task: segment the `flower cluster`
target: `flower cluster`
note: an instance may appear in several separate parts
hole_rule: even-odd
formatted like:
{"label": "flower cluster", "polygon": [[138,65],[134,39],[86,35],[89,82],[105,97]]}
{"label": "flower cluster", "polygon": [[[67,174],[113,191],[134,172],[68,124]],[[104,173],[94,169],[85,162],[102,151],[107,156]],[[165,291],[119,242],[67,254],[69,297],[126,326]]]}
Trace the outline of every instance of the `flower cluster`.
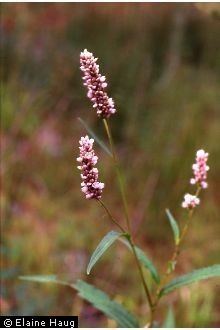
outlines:
{"label": "flower cluster", "polygon": [[189,194],[188,192],[184,197],[184,201],[182,203],[182,207],[184,208],[191,209],[196,207],[196,205],[199,205],[200,201],[200,200],[197,196]]}
{"label": "flower cluster", "polygon": [[109,98],[105,90],[107,86],[106,80],[105,76],[102,76],[99,72],[99,65],[95,62],[97,62],[97,58],[95,58],[91,52],[88,52],[86,48],[80,55],[80,68],[84,75],[83,76],[84,84],[88,90],[87,96],[91,100],[93,104],[93,108],[95,108],[99,117],[107,118],[116,112],[113,99]]}
{"label": "flower cluster", "polygon": [[81,187],[82,192],[85,194],[87,199],[94,199],[92,198],[100,199],[102,194],[102,191],[104,187],[104,183],[99,182],[98,179],[98,170],[95,166],[97,162],[98,158],[95,154],[93,147],[94,140],[92,139],[88,139],[90,138],[86,135],[85,137],[81,137],[80,142],[79,140],[80,148],[79,146],[80,151],[80,155],[77,159],[77,161],[81,164],[77,168],[81,170],[82,172],[81,176],[82,180]]}
{"label": "flower cluster", "polygon": [[207,177],[207,171],[209,170],[209,166],[207,166],[208,154],[202,149],[200,150],[198,150],[196,154],[196,162],[192,167],[194,175],[194,176],[190,181],[191,184],[198,184],[201,188],[206,189],[208,186],[207,181],[206,183]]}
{"label": "flower cluster", "polygon": [[[192,165],[193,173],[194,173],[194,177],[190,179],[190,183],[194,185],[195,184],[197,184],[200,188],[205,189],[208,187],[207,178],[207,171],[209,170],[209,166],[207,165],[208,155],[203,149],[201,149],[196,152],[196,163]],[[197,207],[195,206],[200,204],[200,199],[196,196],[198,195],[192,195],[188,193],[184,195],[184,200],[182,203],[182,207],[184,208],[191,209]]]}

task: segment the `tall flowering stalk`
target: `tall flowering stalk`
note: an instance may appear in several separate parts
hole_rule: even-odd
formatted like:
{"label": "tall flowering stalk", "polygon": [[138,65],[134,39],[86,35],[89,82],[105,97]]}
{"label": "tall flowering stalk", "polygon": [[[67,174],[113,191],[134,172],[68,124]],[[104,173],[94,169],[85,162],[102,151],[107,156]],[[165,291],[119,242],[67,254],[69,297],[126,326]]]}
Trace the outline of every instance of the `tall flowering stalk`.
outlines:
{"label": "tall flowering stalk", "polygon": [[88,98],[92,101],[94,107],[97,111],[97,115],[103,119],[104,126],[106,131],[111,149],[112,154],[114,161],[116,172],[122,197],[125,214],[127,226],[130,233],[130,222],[127,203],[122,175],[121,173],[119,164],[115,150],[112,136],[110,127],[107,120],[110,116],[116,112],[116,111],[113,99],[108,97],[106,90],[107,84],[106,77],[101,75],[99,71],[99,66],[97,63],[98,58],[95,58],[93,54],[86,49],[80,53],[80,68],[83,73],[83,78],[84,84],[87,88],[87,94]]}
{"label": "tall flowering stalk", "polygon": [[[135,246],[130,224],[130,219],[124,185],[119,164],[114,145],[111,130],[107,119],[116,112],[113,99],[108,97],[106,90],[107,85],[105,76],[102,76],[99,71],[99,66],[94,55],[85,49],[80,55],[80,68],[83,73],[83,81],[88,91],[87,95],[92,102],[97,112],[98,116],[102,118],[111,149],[111,154],[113,158],[119,184],[127,226],[127,233],[124,229],[113,216],[102,200],[102,190],[105,184],[98,182],[98,170],[94,167],[97,162],[97,157],[94,152],[93,147],[94,140],[86,137],[80,139],[80,157],[77,159],[80,164],[79,168],[82,172],[81,176],[82,180],[82,191],[86,194],[86,198],[91,199],[95,197],[103,207],[114,224],[118,226],[121,232],[119,233],[110,232],[102,240],[91,258],[88,266],[89,270],[97,260],[97,255],[101,255],[106,248],[110,244],[118,237],[126,237],[127,241],[133,253],[135,260],[150,308],[150,319],[147,327],[153,326],[156,311],[168,278],[175,269],[180,252],[180,248],[184,238],[188,230],[189,224],[196,206],[200,204],[199,194],[202,189],[207,189],[207,173],[209,166],[207,165],[208,155],[203,149],[197,151],[196,156],[196,162],[192,167],[194,177],[189,181],[193,185],[197,184],[197,189],[195,195],[188,193],[184,194],[184,199],[181,206],[188,211],[188,217],[181,231],[178,225],[170,212],[167,212],[175,237],[175,247],[172,256],[168,262],[166,270],[160,279],[156,279],[157,284],[156,295],[153,296],[148,287],[142,268],[141,263],[144,257],[142,251]],[[152,265],[149,265],[149,261],[145,259],[144,263],[147,264],[152,273]],[[155,271],[151,276],[155,278]]]}
{"label": "tall flowering stalk", "polygon": [[201,190],[207,188],[208,185],[206,181],[207,177],[206,173],[209,169],[209,166],[206,164],[208,159],[208,153],[201,149],[196,152],[196,163],[191,166],[194,172],[194,177],[190,181],[191,184],[197,184],[197,189],[195,195],[190,194],[188,193],[184,195],[184,199],[182,203],[182,207],[188,210],[188,217],[178,239],[175,242],[175,248],[171,258],[168,262],[166,270],[157,291],[157,296],[155,301],[153,305],[152,319],[153,321],[154,316],[160,297],[163,287],[166,283],[168,276],[175,270],[178,256],[179,256],[180,252],[181,245],[187,233],[189,226],[191,218],[192,218],[195,207],[200,204],[199,194]]}
{"label": "tall flowering stalk", "polygon": [[[180,287],[194,282],[212,277],[220,276],[220,265],[216,265],[199,269],[169,281],[169,278],[175,270],[182,243],[186,235],[195,209],[200,203],[199,195],[201,190],[208,188],[207,177],[207,173],[210,167],[207,165],[208,153],[201,149],[196,152],[196,162],[192,165],[193,172],[193,176],[190,181],[191,185],[196,185],[197,189],[195,194],[185,193],[182,205],[188,215],[186,221],[181,229],[169,210],[166,211],[174,236],[174,240],[175,244],[173,253],[167,264],[164,274],[160,275],[153,263],[140,248],[135,245],[130,223],[130,218],[124,184],[118,160],[115,149],[108,119],[115,111],[114,103],[112,99],[108,97],[106,90],[107,84],[104,77],[99,72],[99,67],[92,53],[85,50],[80,54],[81,69],[83,72],[83,79],[88,91],[88,95],[97,111],[98,116],[102,118],[111,149],[111,155],[113,159],[119,184],[126,221],[127,229],[117,221],[102,200],[102,194],[104,187],[104,183],[99,182],[99,173],[96,166],[98,159],[93,147],[95,141],[86,135],[79,140],[79,148],[80,152],[77,161],[79,164],[78,168],[81,172],[81,189],[87,199],[95,200],[103,207],[111,221],[119,228],[120,232],[112,231],[108,232],[100,242],[91,257],[87,267],[87,274],[89,274],[92,268],[107,249],[118,239],[123,243],[132,251],[149,306],[150,314],[150,318],[148,324],[144,327],[155,327],[155,318],[159,302],[161,297]],[[110,299],[106,294],[85,282],[80,280],[73,284],[61,280],[55,276],[28,276],[21,279],[45,282],[53,281],[52,282],[70,286],[78,291],[81,297],[83,297],[108,316],[116,321],[120,327],[128,328],[126,327],[134,328],[139,327],[138,320],[120,304]],[[143,266],[148,270],[154,283],[155,290],[149,290],[145,275],[141,266]]]}
{"label": "tall flowering stalk", "polygon": [[[95,62],[99,59],[94,57],[93,53],[89,52],[85,49],[84,51],[80,53],[80,68],[83,73],[83,78],[84,84],[87,88],[88,92],[87,93],[88,98],[92,101],[94,107],[97,111],[97,115],[102,118],[109,142],[111,149],[113,159],[120,189],[128,231],[127,238],[131,247],[138,269],[144,289],[150,308],[152,305],[152,301],[148,286],[144,277],[143,271],[135,249],[134,241],[131,230],[130,224],[130,220],[127,201],[125,193],[124,184],[118,160],[115,150],[112,136],[110,127],[109,127],[107,119],[116,112],[113,99],[109,98],[105,90],[107,86],[106,80],[105,76],[102,76],[99,71],[99,65]],[[118,222],[114,220],[114,218],[106,207],[104,203],[99,199],[102,205],[105,209],[112,220],[118,225]]]}
{"label": "tall flowering stalk", "polygon": [[206,172],[209,170],[209,166],[207,165],[208,155],[203,149],[201,149],[196,152],[196,163],[192,165],[192,168],[194,172],[194,176],[195,177],[190,180],[191,185],[197,183],[197,189],[195,195],[192,195],[188,193],[184,195],[184,200],[182,203],[182,207],[188,209],[189,213],[188,214],[188,218],[183,228],[182,233],[178,242],[176,245],[176,248],[173,255],[172,260],[175,264],[174,263],[174,268],[177,261],[178,260],[176,260],[180,252],[180,245],[182,242],[188,230],[188,227],[194,211],[194,208],[200,204],[200,200],[198,196],[199,196],[201,189],[205,189],[208,185],[206,180],[207,176]]}

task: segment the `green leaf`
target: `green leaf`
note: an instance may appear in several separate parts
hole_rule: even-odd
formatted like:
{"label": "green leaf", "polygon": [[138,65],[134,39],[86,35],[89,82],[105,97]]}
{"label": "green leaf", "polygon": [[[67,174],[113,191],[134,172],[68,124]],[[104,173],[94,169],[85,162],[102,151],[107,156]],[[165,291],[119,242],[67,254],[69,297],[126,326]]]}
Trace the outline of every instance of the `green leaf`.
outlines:
{"label": "green leaf", "polygon": [[175,328],[175,318],[172,306],[171,305],[168,309],[168,311],[164,322],[162,327],[165,328]]}
{"label": "green leaf", "polygon": [[[91,257],[89,263],[87,267],[87,274],[90,274],[91,270],[96,263],[108,248],[118,239],[124,244],[131,250],[132,250],[128,240],[122,239],[123,236],[126,236],[126,234],[121,233],[113,231],[111,231],[105,236],[99,244],[94,252]],[[157,284],[160,282],[160,278],[158,273],[155,267],[151,261],[145,254],[141,249],[136,246],[135,245],[135,250],[138,258],[145,268],[146,268],[150,271],[151,275]]]}
{"label": "green leaf", "polygon": [[22,280],[44,283],[54,283],[63,285],[67,285],[76,290],[81,297],[89,302],[95,306],[98,310],[102,311],[105,315],[114,320],[118,323],[119,327],[128,328],[134,328],[139,327],[138,322],[135,317],[131,314],[121,305],[114,301],[109,298],[107,294],[91,285],[81,280],[79,280],[74,284],[69,283],[61,280],[55,275],[34,275],[32,276],[20,276],[19,278]]}
{"label": "green leaf", "polygon": [[111,231],[106,235],[105,235],[93,253],[90,259],[89,263],[87,267],[87,274],[90,274],[90,272],[93,267],[100,258],[109,247],[120,237],[124,235],[125,234],[114,231]]}
{"label": "green leaf", "polygon": [[161,291],[160,296],[170,293],[170,292],[183,286],[191,284],[198,281],[203,280],[214,277],[216,277],[220,276],[220,264],[216,265],[196,270],[192,272],[179,277],[173,280],[164,287]]}
{"label": "green leaf", "polygon": [[160,278],[156,268],[155,267],[152,262],[141,249],[135,246],[135,251],[136,249],[137,256],[139,260],[145,267],[146,268],[150,271],[151,275],[157,284],[158,283],[160,282]]}
{"label": "green leaf", "polygon": [[[157,270],[152,262],[146,255],[139,247],[135,246],[135,250],[139,261],[143,264],[144,267],[148,269],[152,277],[157,284],[160,282],[160,278],[158,273]],[[124,239],[120,239],[120,241],[124,244],[131,250],[131,247],[128,241]]]}
{"label": "green leaf", "polygon": [[83,126],[86,130],[92,137],[100,146],[108,155],[112,156],[112,154],[108,147],[106,145],[94,132],[85,122],[84,120],[79,117],[78,118],[78,119]]}
{"label": "green leaf", "polygon": [[139,327],[138,322],[135,317],[126,310],[123,306],[116,302],[110,299],[104,292],[85,282],[79,279],[73,287],[78,291],[80,297],[90,302],[91,304],[110,318],[116,321],[119,327],[126,328],[134,328]]}
{"label": "green leaf", "polygon": [[58,279],[57,275],[33,275],[31,276],[19,276],[19,279],[22,280],[35,282],[46,283],[55,283],[64,285],[68,285],[72,286],[67,282]]}
{"label": "green leaf", "polygon": [[176,221],[173,216],[169,210],[170,209],[166,209],[166,213],[168,217],[171,227],[173,231],[175,243],[177,244],[179,243],[180,235],[179,227]]}

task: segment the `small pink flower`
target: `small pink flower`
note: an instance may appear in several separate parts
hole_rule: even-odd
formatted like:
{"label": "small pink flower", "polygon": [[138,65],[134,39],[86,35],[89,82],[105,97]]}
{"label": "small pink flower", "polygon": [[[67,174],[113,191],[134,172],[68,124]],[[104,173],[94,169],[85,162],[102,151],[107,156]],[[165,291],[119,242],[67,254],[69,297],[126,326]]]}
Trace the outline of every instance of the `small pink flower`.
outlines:
{"label": "small pink flower", "polygon": [[76,167],[82,172],[81,176],[82,180],[81,187],[82,192],[85,194],[87,199],[91,199],[93,198],[100,199],[102,194],[102,191],[104,187],[104,183],[98,182],[98,169],[94,166],[97,164],[98,158],[95,154],[93,147],[94,139],[88,139],[90,138],[86,135],[85,137],[81,137],[80,142],[79,140],[80,148],[79,146],[80,151],[80,155],[77,159],[77,160],[80,164],[80,166]]}
{"label": "small pink flower", "polygon": [[91,52],[88,52],[86,48],[80,55],[80,68],[83,73],[83,78],[84,84],[87,88],[88,92],[87,93],[88,98],[92,101],[93,105],[97,112],[98,116],[103,118],[107,118],[116,112],[113,99],[109,98],[105,90],[107,86],[106,80],[105,76],[102,76],[99,72],[99,65],[95,62],[97,62],[97,58],[95,58]]}
{"label": "small pink flower", "polygon": [[189,194],[190,193],[188,193],[184,195],[184,201],[182,203],[182,207],[185,208],[191,209],[196,207],[198,204],[199,206],[200,200],[197,196]]}
{"label": "small pink flower", "polygon": [[199,150],[198,150],[196,154],[196,163],[192,165],[193,173],[194,173],[194,177],[190,179],[190,183],[194,185],[194,184],[198,184],[202,189],[206,189],[208,187],[207,178],[207,171],[209,170],[209,166],[207,165],[208,155],[210,154],[206,153],[203,149]]}

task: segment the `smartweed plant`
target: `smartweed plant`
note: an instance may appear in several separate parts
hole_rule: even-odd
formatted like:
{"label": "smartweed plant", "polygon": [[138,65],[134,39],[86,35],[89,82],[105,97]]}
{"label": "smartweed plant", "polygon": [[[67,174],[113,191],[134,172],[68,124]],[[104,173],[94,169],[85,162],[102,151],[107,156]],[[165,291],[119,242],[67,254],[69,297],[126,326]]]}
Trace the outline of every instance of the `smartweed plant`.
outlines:
{"label": "smartweed plant", "polygon": [[[208,187],[207,178],[207,174],[210,168],[207,164],[209,154],[202,149],[196,152],[195,162],[192,166],[193,176],[190,180],[190,184],[195,186],[193,194],[187,193],[184,195],[182,206],[185,210],[186,219],[184,225],[180,227],[170,211],[167,209],[166,214],[172,229],[174,238],[174,250],[170,258],[164,271],[160,275],[152,262],[141,248],[137,247],[131,228],[131,221],[123,176],[116,151],[112,134],[109,120],[116,112],[115,105],[113,99],[109,97],[106,90],[107,86],[106,77],[101,75],[97,60],[92,53],[85,49],[80,55],[80,68],[83,75],[82,79],[87,90],[87,94],[98,117],[103,123],[110,149],[101,141],[95,135],[81,119],[81,121],[92,137],[86,136],[80,138],[79,145],[78,169],[81,171],[81,190],[87,199],[96,201],[105,211],[112,224],[117,227],[118,231],[112,230],[105,235],[93,253],[88,263],[87,274],[90,274],[91,270],[106,251],[113,243],[119,240],[130,250],[133,255],[135,264],[140,277],[140,281],[146,296],[146,301],[149,307],[149,313],[146,317],[145,327],[163,326],[158,324],[157,319],[157,311],[159,307],[160,301],[164,296],[177,289],[195,282],[213,277],[220,276],[220,265],[214,265],[195,270],[191,272],[178,277],[173,277],[183,243],[195,210],[200,204],[200,192]],[[127,327],[134,328],[144,326],[139,324],[137,318],[128,311],[120,304],[110,299],[108,295],[91,285],[81,280],[72,284],[61,280],[56,276],[23,276],[22,279],[41,282],[53,282],[61,284],[68,285],[77,290],[80,296],[91,303],[98,309],[102,311],[108,318],[115,320],[119,327]],[[99,181],[99,172],[97,167],[98,159],[94,149],[94,143],[95,141],[106,151],[112,159],[119,186],[125,219],[125,224],[120,220],[115,218],[113,214],[103,201],[102,194],[105,184]],[[143,268],[147,269],[155,285],[152,291],[144,274]],[[169,314],[163,327],[173,327],[172,318]]]}

